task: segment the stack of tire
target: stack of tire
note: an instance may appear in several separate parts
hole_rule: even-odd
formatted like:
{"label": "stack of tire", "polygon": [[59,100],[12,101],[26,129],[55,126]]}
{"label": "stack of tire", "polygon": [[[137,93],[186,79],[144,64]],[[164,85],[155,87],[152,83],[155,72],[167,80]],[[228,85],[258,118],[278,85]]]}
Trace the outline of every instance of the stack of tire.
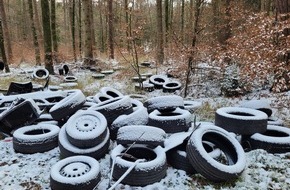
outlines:
{"label": "stack of tire", "polygon": [[249,108],[262,111],[267,115],[267,123],[265,131],[260,131],[253,134],[243,135],[242,138],[242,143],[246,150],[260,149],[264,149],[270,153],[283,153],[290,152],[290,129],[283,126],[283,121],[273,116],[272,117],[272,112],[269,101],[262,99],[257,100],[251,100],[242,102],[241,105],[243,107]]}
{"label": "stack of tire", "polygon": [[[118,145],[112,150],[111,154],[112,176],[115,180],[121,179],[121,183],[130,185],[135,186],[145,186],[159,181],[166,176],[167,167],[166,156],[165,152],[163,148],[166,134],[163,130],[155,127],[143,125],[130,125],[122,127],[118,131],[117,137],[116,141]],[[129,171],[129,173],[125,172]]]}
{"label": "stack of tire", "polygon": [[181,87],[181,83],[175,80],[173,80],[169,78],[165,75],[152,75],[149,79],[149,83],[153,84],[155,89],[162,89],[163,92],[168,93],[174,93],[176,90],[180,90]]}
{"label": "stack of tire", "polygon": [[128,96],[124,96],[122,93],[115,89],[110,87],[103,87],[93,98],[96,104],[87,109],[97,111],[103,114],[107,120],[108,126],[110,130],[110,138],[115,141],[117,133],[119,128],[128,125],[143,125],[147,124],[148,120],[148,115],[147,110],[140,101],[133,99]]}
{"label": "stack of tire", "polygon": [[60,156],[63,158],[79,155],[89,156],[95,158],[97,160],[105,156],[104,155],[108,152],[110,143],[109,132],[106,119],[102,114],[96,111],[92,110],[80,110],[70,117],[61,129],[59,133],[59,142]]}

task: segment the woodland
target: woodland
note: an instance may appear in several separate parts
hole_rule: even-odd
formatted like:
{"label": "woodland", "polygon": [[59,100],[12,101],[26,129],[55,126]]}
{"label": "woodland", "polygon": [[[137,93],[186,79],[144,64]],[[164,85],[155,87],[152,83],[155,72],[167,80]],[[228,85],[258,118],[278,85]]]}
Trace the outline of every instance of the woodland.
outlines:
{"label": "woodland", "polygon": [[[1,58],[5,65],[4,72],[10,72],[9,67],[18,65],[24,62],[34,65],[42,65],[53,75],[54,71],[53,66],[61,63],[81,61],[84,66],[102,67],[103,60],[117,60],[120,64],[131,65],[139,76],[139,64],[145,61],[149,61],[155,64],[157,73],[158,68],[167,68],[166,73],[179,78],[185,85],[184,96],[188,95],[188,86],[193,83],[192,77],[195,73],[206,70],[211,78],[225,84],[222,88],[224,95],[231,96],[242,95],[254,89],[269,89],[274,92],[281,92],[290,90],[290,68],[289,64],[290,54],[289,48],[290,22],[290,0],[162,0],[62,0],[40,0],[23,1],[19,0],[0,0],[0,40]],[[207,67],[201,67],[205,62]],[[215,74],[217,68],[219,74]]]}

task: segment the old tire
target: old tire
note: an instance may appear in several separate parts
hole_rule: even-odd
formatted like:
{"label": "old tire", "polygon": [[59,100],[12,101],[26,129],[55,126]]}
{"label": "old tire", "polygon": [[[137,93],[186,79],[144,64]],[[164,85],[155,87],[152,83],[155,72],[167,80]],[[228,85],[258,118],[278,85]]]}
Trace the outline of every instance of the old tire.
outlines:
{"label": "old tire", "polygon": [[13,136],[13,147],[16,153],[17,152],[27,154],[31,154],[39,152],[45,152],[50,150],[58,146],[58,136],[59,130],[60,130],[58,126],[49,124],[40,124],[36,125],[31,125],[23,127],[20,128],[14,131]]}
{"label": "old tire", "polygon": [[165,112],[174,111],[176,108],[185,106],[184,105],[183,99],[181,96],[173,95],[168,95],[164,96],[161,96],[153,97],[149,99],[144,102],[144,106],[147,108],[148,112],[149,113],[150,113],[156,109],[160,111],[161,112]]}
{"label": "old tire", "polygon": [[215,125],[225,129],[226,130],[230,132],[233,132],[242,135],[251,135],[255,133],[262,133],[266,131],[267,125],[267,119],[268,117],[264,112],[257,110],[249,108],[233,107],[224,107],[217,110],[216,109],[215,118]]}
{"label": "old tire", "polygon": [[107,134],[107,122],[105,117],[100,113],[96,111],[91,110],[87,110],[83,111],[84,110],[80,111],[79,111],[70,117],[66,123],[66,128],[67,138],[70,143],[75,146],[81,148],[90,148],[96,146],[102,142],[106,136]]}
{"label": "old tire", "polygon": [[106,136],[102,142],[96,146],[89,148],[80,148],[73,145],[69,142],[67,137],[66,130],[66,125],[64,125],[61,129],[59,133],[59,143],[60,155],[62,158],[71,157],[69,156],[83,155],[92,157],[98,160],[99,159],[105,156],[105,155],[108,151],[110,143],[109,135],[109,131],[107,131],[107,135]]}
{"label": "old tire", "polygon": [[251,149],[263,149],[270,153],[285,153],[290,152],[290,129],[286,127],[272,125],[268,125],[267,127],[267,131],[263,133],[256,133],[251,136],[247,140],[249,144]]}
{"label": "old tire", "polygon": [[78,190],[92,190],[97,186],[100,181],[100,169],[99,162],[93,158],[86,156],[71,156],[73,157],[66,158],[57,162],[57,163],[52,166],[50,174],[50,186],[52,190],[67,190],[71,189]]}
{"label": "old tire", "polygon": [[155,147],[159,146],[159,145],[164,147],[164,143],[166,136],[166,135],[165,131],[159,128],[150,126],[142,125],[130,125],[120,128],[118,131],[116,142],[123,145],[132,144],[136,143],[137,144],[145,144],[150,145]]}
{"label": "old tire", "polygon": [[149,115],[148,125],[158,127],[162,129],[167,133],[174,133],[186,131],[191,127],[191,115],[189,111],[178,108],[177,109],[171,112],[161,112],[157,110],[153,111]]}
{"label": "old tire", "polygon": [[[158,182],[166,176],[167,165],[166,162],[166,155],[163,149],[159,146],[154,149],[151,149],[143,145],[133,145],[128,151],[127,149],[126,155],[130,155],[138,159],[146,159],[146,161],[137,164],[134,168],[121,182],[121,183],[130,185],[135,186],[144,186]],[[123,155],[126,150],[125,146],[119,145],[112,150],[111,157],[114,163],[113,168],[113,175],[112,175],[114,179],[118,179],[126,172],[129,167],[133,165],[135,160],[133,160],[129,157]]]}
{"label": "old tire", "polygon": [[[192,133],[188,142],[187,147],[188,158],[191,164],[195,170],[206,178],[214,182],[221,182],[230,181],[236,179],[242,173],[245,168],[246,164],[245,154],[243,149],[239,142],[227,131],[219,127],[212,125],[207,126],[199,127]],[[220,161],[213,158],[205,149],[203,145],[203,141],[207,141],[212,143],[218,148],[219,148],[226,157],[226,163]]]}

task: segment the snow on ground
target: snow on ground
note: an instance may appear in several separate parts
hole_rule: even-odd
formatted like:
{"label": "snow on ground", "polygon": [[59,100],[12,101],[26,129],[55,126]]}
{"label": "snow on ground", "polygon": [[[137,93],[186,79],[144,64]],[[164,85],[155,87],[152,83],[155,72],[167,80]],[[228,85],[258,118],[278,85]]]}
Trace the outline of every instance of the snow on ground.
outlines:
{"label": "snow on ground", "polygon": [[[202,189],[243,189],[247,190],[254,189],[290,189],[290,153],[286,154],[270,154],[263,150],[256,150],[246,153],[246,169],[236,181],[219,184],[212,183],[198,174],[189,176],[183,171],[175,169],[169,166],[166,177],[159,182],[145,187],[133,187],[126,185],[119,184],[116,189],[129,190],[179,190]],[[50,169],[56,162],[60,160],[58,147],[45,153],[27,154],[15,153],[12,146],[12,138],[9,137],[0,141],[0,190],[35,190],[50,189]],[[285,121],[289,128],[290,113],[289,109],[290,101],[290,92],[278,94],[270,94],[266,91],[261,91],[260,93],[254,92],[242,98],[237,98],[207,97],[196,95],[203,98],[191,97],[190,99],[202,102],[202,106],[196,112],[197,120],[208,121],[213,121],[212,115],[216,109],[225,106],[239,106],[241,102],[247,99],[258,99],[261,97],[268,99],[273,110],[273,115]],[[134,90],[134,85],[129,79],[133,76],[128,76],[128,80],[124,82],[118,78],[110,77],[106,77],[102,80],[96,80],[89,77],[93,74],[88,71],[79,72],[80,69],[72,70],[77,77],[87,95],[95,95],[102,86],[109,86],[118,89],[124,94],[138,94]],[[101,180],[97,188],[101,190],[108,189],[109,184],[110,166],[110,155],[108,154],[100,160]],[[143,95],[148,98],[160,95],[164,95],[160,89]],[[62,77],[56,75],[51,77],[52,86],[62,82]],[[1,74],[1,78],[11,77],[11,75]],[[110,151],[116,144],[111,142]],[[21,72],[12,68],[15,73]],[[215,95],[213,87],[211,90]],[[112,76],[117,76],[115,72]],[[114,182],[115,181],[111,181],[111,186]],[[1,86],[2,89],[6,87]]]}

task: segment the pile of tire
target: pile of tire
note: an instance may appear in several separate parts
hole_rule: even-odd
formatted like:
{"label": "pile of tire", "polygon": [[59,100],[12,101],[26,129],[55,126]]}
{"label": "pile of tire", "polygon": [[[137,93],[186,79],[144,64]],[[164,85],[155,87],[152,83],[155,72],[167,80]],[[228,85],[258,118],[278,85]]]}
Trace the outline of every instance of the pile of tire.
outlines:
{"label": "pile of tire", "polygon": [[162,89],[163,92],[168,93],[174,93],[176,91],[181,89],[181,83],[176,80],[169,78],[165,75],[152,75],[149,79],[149,83],[153,84],[155,89]]}
{"label": "pile of tire", "polygon": [[243,135],[241,140],[245,150],[248,151],[256,149],[263,149],[270,153],[285,153],[290,152],[290,129],[283,126],[283,121],[276,117],[272,116],[273,111],[272,110],[270,104],[267,100],[263,99],[253,100],[245,101],[241,103],[241,107],[251,108],[257,110],[264,112],[267,116],[267,124],[265,130],[262,132],[258,132],[251,134]]}
{"label": "pile of tire", "polygon": [[166,134],[163,130],[155,127],[143,125],[129,125],[123,127],[118,130],[117,138],[116,141],[118,145],[112,150],[111,154],[112,176],[115,180],[120,180],[121,183],[130,185],[135,186],[145,186],[159,181],[165,177],[167,169],[166,155],[164,150],[161,146],[163,147]]}
{"label": "pile of tire", "polygon": [[94,158],[98,160],[99,159],[105,156],[109,149],[110,141],[110,136],[109,131],[107,127],[107,121],[105,117],[100,113],[96,111],[90,110],[80,110],[70,117],[61,129],[59,133],[59,142],[60,156],[63,158],[79,155],[89,156]]}

